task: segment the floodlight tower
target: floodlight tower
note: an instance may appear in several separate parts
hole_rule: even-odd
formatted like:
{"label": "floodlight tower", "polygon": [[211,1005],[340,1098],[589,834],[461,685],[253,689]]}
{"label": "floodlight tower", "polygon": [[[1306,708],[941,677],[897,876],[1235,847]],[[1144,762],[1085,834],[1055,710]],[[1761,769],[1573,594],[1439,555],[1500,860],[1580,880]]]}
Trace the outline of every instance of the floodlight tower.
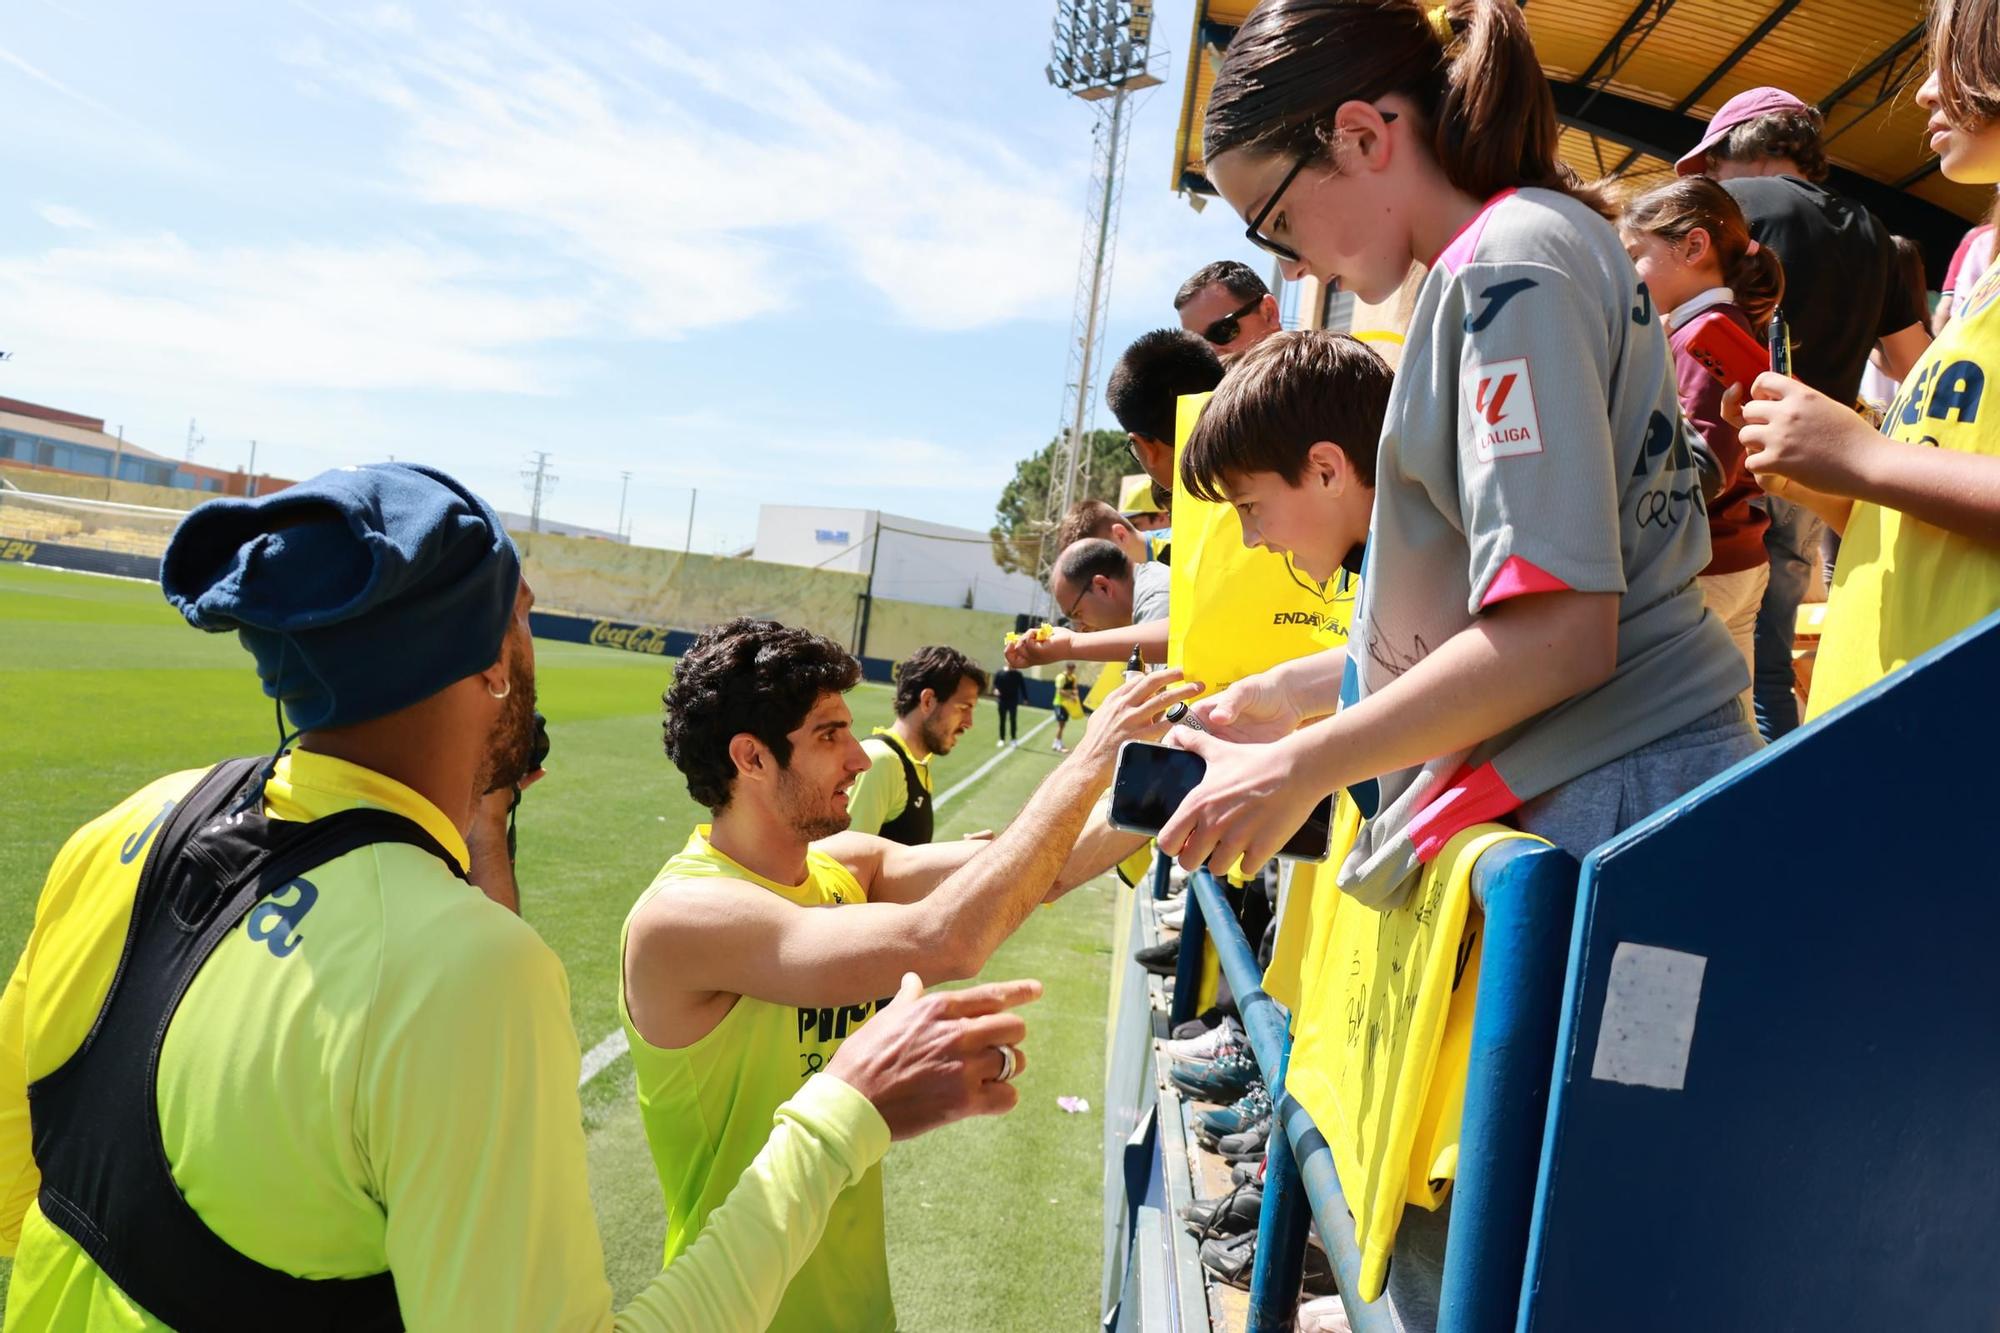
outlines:
{"label": "floodlight tower", "polygon": [[1044,70],[1050,84],[1094,106],[1094,150],[1086,226],[1079,268],[1068,355],[1061,434],[1051,470],[1047,514],[1038,545],[1037,571],[1045,570],[1054,553],[1047,551],[1048,536],[1088,480],[1085,441],[1094,422],[1097,375],[1100,367],[1130,119],[1128,103],[1132,94],[1162,83],[1149,69],[1153,0],[1058,0],[1053,32],[1051,63]]}

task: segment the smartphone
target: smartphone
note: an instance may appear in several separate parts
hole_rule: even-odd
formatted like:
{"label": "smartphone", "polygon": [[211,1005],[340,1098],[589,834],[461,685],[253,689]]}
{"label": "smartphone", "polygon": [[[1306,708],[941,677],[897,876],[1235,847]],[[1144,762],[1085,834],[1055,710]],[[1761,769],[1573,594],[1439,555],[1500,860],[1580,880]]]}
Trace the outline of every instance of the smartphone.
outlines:
{"label": "smartphone", "polygon": [[[1153,743],[1129,740],[1121,748],[1113,784],[1109,820],[1114,829],[1155,836],[1205,775],[1205,761],[1191,752]],[[1330,853],[1333,800],[1331,794],[1314,809],[1306,823],[1291,836],[1277,854],[1282,859],[1325,862]]]}
{"label": "smartphone", "polygon": [[1690,328],[1686,350],[1725,385],[1738,385],[1746,395],[1757,375],[1771,368],[1770,355],[1765,344],[1721,312],[1711,311],[1699,316]]}

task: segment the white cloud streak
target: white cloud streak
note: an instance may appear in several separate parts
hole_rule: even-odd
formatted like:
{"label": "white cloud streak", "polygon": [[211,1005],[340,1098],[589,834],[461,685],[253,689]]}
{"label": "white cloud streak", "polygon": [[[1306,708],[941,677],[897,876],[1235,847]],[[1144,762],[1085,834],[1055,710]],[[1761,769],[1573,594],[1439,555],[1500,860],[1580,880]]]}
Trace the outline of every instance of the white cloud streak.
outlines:
{"label": "white cloud streak", "polygon": [[742,50],[695,54],[654,33],[639,33],[618,53],[564,46],[516,22],[487,18],[444,40],[418,35],[385,53],[377,40],[366,55],[319,51],[316,69],[403,117],[394,159],[409,190],[424,201],[506,219],[579,261],[608,285],[598,297],[627,331],[658,338],[787,309],[802,299],[806,280],[829,268],[867,282],[908,324],[937,329],[971,328],[1022,317],[1059,317],[1069,296],[1079,217],[1063,173],[1028,164],[998,137],[911,104],[884,77],[825,47],[776,55]]}

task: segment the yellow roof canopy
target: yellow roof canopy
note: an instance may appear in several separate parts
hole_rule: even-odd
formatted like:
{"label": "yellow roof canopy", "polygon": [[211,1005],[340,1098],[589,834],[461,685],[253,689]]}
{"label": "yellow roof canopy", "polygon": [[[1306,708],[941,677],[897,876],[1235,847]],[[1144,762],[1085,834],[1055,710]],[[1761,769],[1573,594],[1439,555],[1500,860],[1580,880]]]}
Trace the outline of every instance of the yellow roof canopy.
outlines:
{"label": "yellow roof canopy", "polygon": [[[1816,105],[1825,114],[1834,188],[1866,204],[1894,230],[1922,241],[1933,266],[1941,267],[1967,223],[1984,217],[1994,198],[1991,189],[1946,181],[1924,139],[1925,114],[1913,94],[1929,68],[1925,0],[1533,0],[1524,10],[1564,125],[1562,156],[1585,178],[1615,175],[1637,186],[1672,175],[1672,160],[1699,141],[1709,117],[1727,99],[1754,86],[1779,86]],[[1174,189],[1212,196],[1201,158],[1202,117],[1222,51],[1254,4],[1247,0],[1196,0],[1192,50],[1176,146]]]}

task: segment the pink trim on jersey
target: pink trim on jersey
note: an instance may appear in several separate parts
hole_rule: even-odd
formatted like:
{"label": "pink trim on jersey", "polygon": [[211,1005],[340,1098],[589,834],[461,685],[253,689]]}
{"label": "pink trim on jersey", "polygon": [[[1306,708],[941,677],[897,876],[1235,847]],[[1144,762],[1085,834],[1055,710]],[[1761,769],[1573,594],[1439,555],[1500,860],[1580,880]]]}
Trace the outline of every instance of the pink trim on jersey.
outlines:
{"label": "pink trim on jersey", "polygon": [[1569,586],[1557,577],[1517,555],[1509,557],[1491,584],[1481,604],[1482,610],[1505,600],[1527,594],[1569,591]]}
{"label": "pink trim on jersey", "polygon": [[1507,188],[1489,199],[1475,216],[1462,226],[1431,263],[1432,268],[1440,265],[1453,274],[1472,259],[1487,220],[1496,206],[1516,193],[1515,188]]}
{"label": "pink trim on jersey", "polygon": [[1523,802],[1506,784],[1490,762],[1475,769],[1461,769],[1446,786],[1443,793],[1412,818],[1408,826],[1419,864],[1430,864],[1454,836],[1477,824],[1492,821],[1519,808]]}

